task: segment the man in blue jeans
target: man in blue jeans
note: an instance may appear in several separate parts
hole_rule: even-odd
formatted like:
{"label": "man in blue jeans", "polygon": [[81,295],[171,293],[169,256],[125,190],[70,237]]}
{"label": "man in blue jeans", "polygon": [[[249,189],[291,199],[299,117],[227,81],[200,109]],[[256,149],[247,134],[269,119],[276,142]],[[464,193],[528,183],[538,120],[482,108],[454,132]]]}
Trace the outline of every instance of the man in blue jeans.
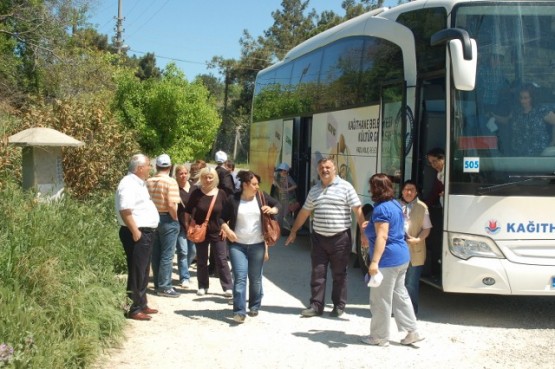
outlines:
{"label": "man in blue jeans", "polygon": [[176,180],[170,177],[171,163],[170,157],[166,154],[162,154],[156,158],[156,175],[147,180],[147,186],[152,200],[156,206],[160,217],[160,222],[158,226],[152,252],[152,265],[155,288],[159,296],[172,297],[179,297],[180,294],[172,287],[172,266],[175,249],[180,227],[178,220],[177,210],[177,206],[180,201],[179,190]]}

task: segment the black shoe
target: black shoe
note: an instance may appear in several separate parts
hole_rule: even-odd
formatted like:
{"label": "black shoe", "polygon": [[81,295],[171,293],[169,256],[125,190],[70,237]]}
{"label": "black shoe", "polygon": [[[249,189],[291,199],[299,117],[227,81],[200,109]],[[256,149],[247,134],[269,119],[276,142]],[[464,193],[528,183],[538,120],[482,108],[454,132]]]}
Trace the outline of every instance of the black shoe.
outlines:
{"label": "black shoe", "polygon": [[177,292],[172,288],[164,290],[162,290],[157,292],[158,297],[159,296],[176,298],[180,296],[180,293]]}
{"label": "black shoe", "polygon": [[248,313],[248,314],[250,317],[254,317],[258,316],[259,313],[258,310],[250,310]]}
{"label": "black shoe", "polygon": [[311,307],[301,311],[301,315],[304,317],[313,317],[322,315],[322,313],[317,311]]}
{"label": "black shoe", "polygon": [[333,317],[339,317],[343,315],[345,310],[334,307],[332,311],[330,312],[330,316]]}

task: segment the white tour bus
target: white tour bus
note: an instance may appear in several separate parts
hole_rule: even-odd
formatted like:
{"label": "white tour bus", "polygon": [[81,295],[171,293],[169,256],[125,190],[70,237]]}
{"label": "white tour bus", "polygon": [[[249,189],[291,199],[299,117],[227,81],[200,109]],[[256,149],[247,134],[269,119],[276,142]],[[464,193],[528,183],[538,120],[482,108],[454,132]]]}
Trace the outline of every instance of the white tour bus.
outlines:
{"label": "white tour bus", "polygon": [[[418,0],[403,5],[372,11],[323,32],[292,49],[283,60],[260,72],[257,77],[253,102],[253,118],[250,135],[250,168],[261,175],[263,188],[269,192],[276,165],[287,162],[299,187],[298,195],[301,201],[317,178],[315,163],[322,157],[334,156],[340,176],[353,184],[366,208],[371,209],[368,180],[373,173],[382,172],[389,174],[398,188],[407,178],[418,182],[423,200],[429,196],[436,174],[426,161],[426,153],[433,148],[443,148],[446,154],[443,204],[429,206],[433,229],[428,241],[427,261],[422,279],[449,292],[529,295],[555,295],[555,132],[553,128],[555,101],[555,1],[494,1]],[[353,248],[360,249],[358,235]]]}

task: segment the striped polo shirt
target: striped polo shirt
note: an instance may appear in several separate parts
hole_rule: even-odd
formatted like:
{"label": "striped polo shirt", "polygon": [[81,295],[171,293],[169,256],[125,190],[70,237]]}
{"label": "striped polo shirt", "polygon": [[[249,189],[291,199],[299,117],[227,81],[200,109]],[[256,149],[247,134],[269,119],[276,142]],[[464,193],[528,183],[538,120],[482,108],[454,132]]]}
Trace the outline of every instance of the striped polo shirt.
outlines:
{"label": "striped polo shirt", "polygon": [[306,200],[303,206],[304,209],[313,212],[313,231],[324,236],[332,236],[346,230],[351,228],[351,213],[352,207],[361,206],[360,200],[353,186],[348,182],[336,176],[332,183],[325,187],[319,182],[310,189]]}
{"label": "striped polo shirt", "polygon": [[147,185],[151,198],[155,205],[159,213],[165,213],[169,211],[169,206],[175,204],[179,204],[181,200],[179,193],[179,188],[176,180],[163,173],[157,173],[155,176],[147,179]]}

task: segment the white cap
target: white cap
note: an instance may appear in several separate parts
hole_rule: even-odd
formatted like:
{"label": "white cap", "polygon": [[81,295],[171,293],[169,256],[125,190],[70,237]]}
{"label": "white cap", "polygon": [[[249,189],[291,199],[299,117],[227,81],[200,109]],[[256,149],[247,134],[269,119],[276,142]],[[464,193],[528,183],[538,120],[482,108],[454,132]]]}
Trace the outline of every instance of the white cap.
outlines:
{"label": "white cap", "polygon": [[216,163],[224,163],[227,159],[227,155],[226,153],[222,151],[219,151],[215,153],[215,159]]}
{"label": "white cap", "polygon": [[163,155],[158,156],[156,160],[156,166],[159,167],[166,168],[171,166],[171,161],[169,155],[165,154],[161,154]]}
{"label": "white cap", "polygon": [[377,274],[370,277],[369,277],[368,273],[365,277],[365,281],[367,282],[367,286],[370,287],[379,287],[383,279],[383,274],[378,270]]}

